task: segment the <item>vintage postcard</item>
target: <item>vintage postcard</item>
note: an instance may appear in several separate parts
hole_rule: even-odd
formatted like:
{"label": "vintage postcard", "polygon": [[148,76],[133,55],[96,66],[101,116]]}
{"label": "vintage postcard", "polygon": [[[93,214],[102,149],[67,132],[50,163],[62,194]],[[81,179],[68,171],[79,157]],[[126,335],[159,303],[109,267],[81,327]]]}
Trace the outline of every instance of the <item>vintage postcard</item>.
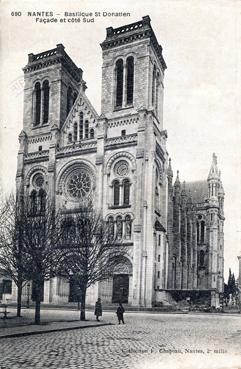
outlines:
{"label": "vintage postcard", "polygon": [[114,2],[109,0],[31,1],[1,0],[0,109],[1,122],[0,189],[0,369],[68,369],[128,368],[133,369],[241,369],[241,126],[241,0],[147,0]]}

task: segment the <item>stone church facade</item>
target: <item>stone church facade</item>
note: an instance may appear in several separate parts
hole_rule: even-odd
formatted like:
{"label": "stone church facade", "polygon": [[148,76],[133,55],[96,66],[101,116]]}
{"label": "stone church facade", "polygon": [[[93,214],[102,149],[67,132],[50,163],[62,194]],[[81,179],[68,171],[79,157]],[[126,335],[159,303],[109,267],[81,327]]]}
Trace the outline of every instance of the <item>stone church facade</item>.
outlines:
{"label": "stone church facade", "polygon": [[[106,38],[101,44],[103,60],[102,71],[101,112],[99,116],[85,94],[86,86],[82,72],[67,54],[62,43],[55,48],[38,54],[28,54],[28,64],[23,68],[25,81],[23,130],[18,138],[20,143],[16,181],[17,193],[30,200],[32,212],[41,212],[47,197],[65,214],[77,212],[79,207],[92,199],[105,220],[111,223],[116,236],[129,248],[122,266],[113,271],[113,277],[90,288],[87,297],[87,303],[93,304],[99,296],[105,304],[121,301],[134,306],[152,307],[165,300],[176,298],[177,291],[206,291],[213,304],[218,305],[223,282],[223,191],[215,157],[208,177],[206,197],[196,203],[192,197],[193,185],[181,186],[178,177],[173,186],[171,165],[166,147],[167,133],[163,128],[163,82],[166,66],[159,43],[151,26],[150,19],[147,15],[138,22],[114,29],[107,28]],[[44,283],[44,303],[65,303],[72,300],[71,283],[61,278],[57,277]],[[25,288],[25,298],[29,291]]]}

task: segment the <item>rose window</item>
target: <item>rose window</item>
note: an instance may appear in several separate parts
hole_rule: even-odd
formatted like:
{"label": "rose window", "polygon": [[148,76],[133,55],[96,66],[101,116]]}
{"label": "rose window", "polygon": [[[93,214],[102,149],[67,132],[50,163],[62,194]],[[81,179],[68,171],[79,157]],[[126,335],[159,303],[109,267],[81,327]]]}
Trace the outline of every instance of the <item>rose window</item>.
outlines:
{"label": "rose window", "polygon": [[34,187],[42,187],[44,183],[44,178],[42,174],[39,173],[35,175],[33,179],[33,183]]}
{"label": "rose window", "polygon": [[117,162],[114,169],[115,174],[117,174],[117,175],[122,177],[127,175],[129,172],[129,166],[127,162],[128,161],[122,160],[118,162]]}
{"label": "rose window", "polygon": [[78,170],[71,174],[67,180],[67,182],[66,186],[67,192],[72,198],[79,199],[83,199],[89,196],[91,192],[92,188],[92,183],[90,175],[85,171],[83,170]]}

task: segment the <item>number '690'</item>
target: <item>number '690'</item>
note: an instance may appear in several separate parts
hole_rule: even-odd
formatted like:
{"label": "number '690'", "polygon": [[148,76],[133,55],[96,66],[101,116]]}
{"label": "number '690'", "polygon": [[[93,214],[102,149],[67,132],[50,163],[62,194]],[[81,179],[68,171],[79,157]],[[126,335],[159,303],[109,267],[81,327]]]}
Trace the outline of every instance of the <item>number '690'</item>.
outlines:
{"label": "number '690'", "polygon": [[11,16],[20,16],[23,14],[20,12],[13,12],[15,11],[11,12]]}

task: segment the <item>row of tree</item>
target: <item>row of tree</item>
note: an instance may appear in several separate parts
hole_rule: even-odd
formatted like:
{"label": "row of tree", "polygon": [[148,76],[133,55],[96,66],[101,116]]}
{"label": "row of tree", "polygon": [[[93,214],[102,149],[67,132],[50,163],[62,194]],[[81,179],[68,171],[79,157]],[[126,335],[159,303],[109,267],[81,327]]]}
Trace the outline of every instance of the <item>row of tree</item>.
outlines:
{"label": "row of tree", "polygon": [[235,297],[238,293],[239,292],[234,273],[233,274],[230,267],[229,270],[229,275],[227,285],[225,282],[224,285],[224,297],[227,301],[230,297],[230,296]]}
{"label": "row of tree", "polygon": [[91,204],[81,208],[74,212],[59,212],[52,204],[47,202],[44,211],[37,215],[33,215],[28,209],[24,200],[16,201],[15,196],[11,196],[3,202],[0,211],[0,274],[8,274],[15,283],[18,291],[17,302],[17,316],[21,316],[22,291],[25,284],[31,281],[35,291],[35,323],[40,325],[40,312],[44,281],[56,276],[71,279],[75,284],[79,292],[79,300],[81,304],[80,319],[85,321],[85,313],[86,291],[90,286],[111,276],[114,270],[122,261],[127,251],[124,245],[116,241],[109,224],[104,221],[101,215],[94,210]]}

